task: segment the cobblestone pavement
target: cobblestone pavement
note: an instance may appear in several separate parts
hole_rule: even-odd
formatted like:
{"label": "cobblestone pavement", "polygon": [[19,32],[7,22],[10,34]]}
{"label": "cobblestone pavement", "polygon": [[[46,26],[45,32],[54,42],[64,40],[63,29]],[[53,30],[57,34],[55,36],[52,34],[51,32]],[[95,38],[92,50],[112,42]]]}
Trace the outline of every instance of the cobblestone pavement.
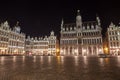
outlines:
{"label": "cobblestone pavement", "polygon": [[56,57],[54,56],[0,56],[0,80],[120,80],[120,57],[106,58],[90,57],[72,56],[62,57],[64,56],[59,57],[61,56]]}

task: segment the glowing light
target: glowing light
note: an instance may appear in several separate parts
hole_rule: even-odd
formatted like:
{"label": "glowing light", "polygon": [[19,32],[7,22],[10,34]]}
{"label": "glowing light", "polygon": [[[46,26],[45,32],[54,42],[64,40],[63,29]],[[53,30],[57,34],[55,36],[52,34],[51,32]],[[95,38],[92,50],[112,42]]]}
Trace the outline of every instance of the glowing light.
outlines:
{"label": "glowing light", "polygon": [[14,52],[15,53],[19,50],[15,49]]}
{"label": "glowing light", "polygon": [[103,50],[99,49],[99,53],[100,52]]}
{"label": "glowing light", "polygon": [[55,50],[57,51],[57,53],[61,51],[59,49]]}
{"label": "glowing light", "polygon": [[29,54],[30,55],[32,55],[31,51]]}
{"label": "glowing light", "polygon": [[5,49],[0,50],[3,52],[5,52]]}
{"label": "glowing light", "polygon": [[23,55],[25,52],[26,51],[23,51]]}
{"label": "glowing light", "polygon": [[61,48],[61,53],[63,53],[63,50]]}
{"label": "glowing light", "polygon": [[108,51],[108,48],[106,47],[103,49],[106,51]]}
{"label": "glowing light", "polygon": [[120,49],[117,49],[117,53],[119,50]]}
{"label": "glowing light", "polygon": [[76,52],[74,53],[77,53],[77,49],[73,50]]}
{"label": "glowing light", "polygon": [[86,56],[86,49],[83,49],[83,55]]}
{"label": "glowing light", "polygon": [[86,52],[86,49],[83,49],[83,52]]}
{"label": "glowing light", "polygon": [[108,53],[108,47],[105,47],[104,50],[107,55]]}

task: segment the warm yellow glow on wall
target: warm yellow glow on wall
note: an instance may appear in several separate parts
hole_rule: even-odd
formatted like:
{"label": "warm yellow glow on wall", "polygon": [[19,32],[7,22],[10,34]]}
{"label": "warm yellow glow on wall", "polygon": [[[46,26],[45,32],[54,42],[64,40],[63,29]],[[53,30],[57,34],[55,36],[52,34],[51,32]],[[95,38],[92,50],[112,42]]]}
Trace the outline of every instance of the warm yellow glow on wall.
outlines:
{"label": "warm yellow glow on wall", "polygon": [[108,53],[108,48],[106,47],[105,46],[104,51],[107,55]]}
{"label": "warm yellow glow on wall", "polygon": [[56,50],[56,55],[59,56],[60,54],[60,49],[58,47]]}
{"label": "warm yellow glow on wall", "polygon": [[108,49],[109,48],[105,47],[105,51],[108,51]]}
{"label": "warm yellow glow on wall", "polygon": [[23,55],[25,52],[26,51],[23,51]]}
{"label": "warm yellow glow on wall", "polygon": [[76,54],[78,52],[76,48],[74,51]]}
{"label": "warm yellow glow on wall", "polygon": [[83,49],[83,52],[86,52],[86,49]]}
{"label": "warm yellow glow on wall", "polygon": [[14,52],[15,53],[19,50],[15,49]]}
{"label": "warm yellow glow on wall", "polygon": [[0,50],[3,52],[5,52],[5,49]]}
{"label": "warm yellow glow on wall", "polygon": [[57,53],[61,51],[59,49],[55,50],[57,51]]}

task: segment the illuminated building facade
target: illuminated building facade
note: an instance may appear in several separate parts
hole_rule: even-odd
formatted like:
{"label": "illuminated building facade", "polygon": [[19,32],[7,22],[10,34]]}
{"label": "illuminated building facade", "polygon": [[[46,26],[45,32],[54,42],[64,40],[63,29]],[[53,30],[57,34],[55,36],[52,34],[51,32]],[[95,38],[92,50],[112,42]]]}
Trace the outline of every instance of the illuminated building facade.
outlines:
{"label": "illuminated building facade", "polygon": [[21,30],[19,25],[18,27],[18,22],[17,25],[12,29],[11,29],[7,21],[3,23],[0,25],[0,54],[4,54],[2,55],[7,54],[11,55],[16,54],[24,54],[24,50],[25,38],[25,34],[21,33],[20,31]]}
{"label": "illuminated building facade", "polygon": [[57,44],[56,41],[57,40],[56,36],[55,36],[53,31],[52,30],[49,37],[45,36],[44,38],[40,37],[39,38],[35,37],[36,38],[31,38],[28,36],[25,43],[26,43],[26,48],[25,46],[26,54],[40,55],[56,55],[56,47],[57,49],[56,44]]}
{"label": "illuminated building facade", "polygon": [[9,26],[7,22],[5,22],[1,24],[0,27],[0,54],[8,54],[8,50],[9,40]]}
{"label": "illuminated building facade", "polygon": [[107,29],[108,43],[108,49],[110,54],[115,55],[119,55],[120,53],[120,26],[118,26],[114,25],[111,21],[111,23]]}
{"label": "illuminated building facade", "polygon": [[97,55],[101,53],[103,53],[102,42],[102,38],[101,29],[102,31],[100,20],[98,16],[96,17],[96,21],[82,22],[82,18],[81,17],[80,12],[78,9],[76,19],[76,23],[74,23],[64,24],[64,22],[62,18],[61,26],[61,30],[60,35],[61,33],[60,42],[60,55]]}

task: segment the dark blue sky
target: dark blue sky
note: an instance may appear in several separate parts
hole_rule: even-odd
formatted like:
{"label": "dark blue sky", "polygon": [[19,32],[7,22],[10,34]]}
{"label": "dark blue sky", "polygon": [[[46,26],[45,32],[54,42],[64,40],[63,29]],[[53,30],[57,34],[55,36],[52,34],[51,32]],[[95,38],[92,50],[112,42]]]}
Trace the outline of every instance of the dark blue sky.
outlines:
{"label": "dark blue sky", "polygon": [[6,21],[7,19],[12,28],[16,23],[18,20],[20,23],[20,25],[22,29],[22,32],[26,33],[27,35],[36,36],[41,36],[48,35],[51,30],[54,30],[57,36],[58,35],[59,35],[61,20],[63,17],[66,24],[67,23],[75,22],[75,21],[77,9],[80,9],[83,21],[88,21],[95,20],[96,14],[98,14],[100,18],[102,23],[103,33],[106,31],[106,26],[107,28],[111,21],[113,21],[113,23],[118,24],[120,21],[120,8],[119,4],[116,4],[119,2],[114,2],[115,0],[113,2],[109,0],[109,2],[104,0],[105,1],[99,0],[101,1],[95,0],[97,1],[87,0],[78,0],[80,1],[74,0],[54,0],[56,1],[50,0],[48,1],[44,0],[44,1],[28,0],[24,1],[20,0],[14,0],[10,1],[4,1],[0,2],[0,22]]}

